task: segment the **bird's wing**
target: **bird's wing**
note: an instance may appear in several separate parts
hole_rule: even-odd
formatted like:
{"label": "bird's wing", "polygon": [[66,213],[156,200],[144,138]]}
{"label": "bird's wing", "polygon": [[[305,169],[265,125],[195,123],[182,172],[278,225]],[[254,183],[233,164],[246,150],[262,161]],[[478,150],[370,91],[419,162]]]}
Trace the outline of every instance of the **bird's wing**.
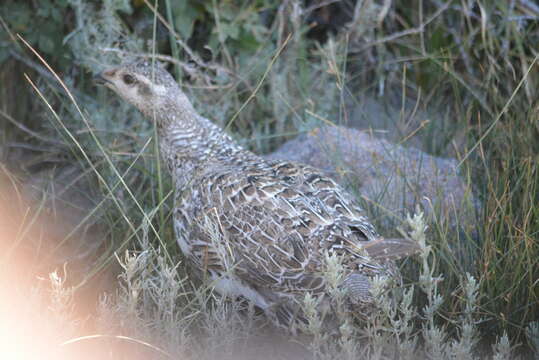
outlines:
{"label": "bird's wing", "polygon": [[[191,200],[204,204],[196,215],[196,224],[193,228],[191,236],[195,238],[192,256],[200,268],[209,270],[232,271],[241,278],[261,287],[290,291],[317,291],[323,288],[322,272],[324,268],[323,254],[325,250],[341,254],[352,272],[360,266],[367,272],[377,272],[383,270],[383,265],[372,259],[364,249],[366,245],[378,239],[374,230],[356,206],[343,196],[343,192],[330,180],[323,175],[301,172],[294,176],[289,174],[297,164],[283,163],[279,165],[252,165],[248,168],[224,168],[202,177],[193,196],[198,198]],[[283,165],[289,167],[288,175],[284,175]]]}
{"label": "bird's wing", "polygon": [[[361,231],[370,241],[362,245],[371,258],[382,261],[389,260],[397,260],[415,254],[421,250],[417,242],[409,239],[401,238],[395,238],[385,239],[378,235],[375,230],[354,198],[331,179],[324,175],[320,170],[304,164],[287,162],[288,161],[273,161],[270,164],[279,177],[293,179],[293,183],[304,192],[313,194],[322,200],[327,207],[335,213],[342,215],[341,220],[350,227],[353,231],[357,232]],[[355,224],[358,224],[360,228],[358,230]]]}
{"label": "bird's wing", "polygon": [[359,235],[367,240],[374,240],[380,237],[355,199],[346,191],[333,180],[317,169],[304,164],[285,161],[273,161],[269,163],[276,176],[281,179],[285,179],[293,186],[298,189],[303,193],[318,198],[324,205],[327,210],[332,216],[337,217]]}

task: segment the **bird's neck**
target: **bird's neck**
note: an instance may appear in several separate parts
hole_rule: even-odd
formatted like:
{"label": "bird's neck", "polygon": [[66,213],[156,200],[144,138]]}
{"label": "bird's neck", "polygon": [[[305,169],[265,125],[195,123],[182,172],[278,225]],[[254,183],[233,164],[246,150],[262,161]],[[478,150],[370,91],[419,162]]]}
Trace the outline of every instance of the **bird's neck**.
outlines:
{"label": "bird's neck", "polygon": [[173,110],[169,107],[168,111],[161,118],[157,119],[161,154],[178,186],[185,186],[192,178],[196,172],[206,167],[211,163],[234,164],[244,160],[255,159],[256,155],[244,149],[235,142],[220,128],[198,114],[190,104],[182,104],[182,107]]}

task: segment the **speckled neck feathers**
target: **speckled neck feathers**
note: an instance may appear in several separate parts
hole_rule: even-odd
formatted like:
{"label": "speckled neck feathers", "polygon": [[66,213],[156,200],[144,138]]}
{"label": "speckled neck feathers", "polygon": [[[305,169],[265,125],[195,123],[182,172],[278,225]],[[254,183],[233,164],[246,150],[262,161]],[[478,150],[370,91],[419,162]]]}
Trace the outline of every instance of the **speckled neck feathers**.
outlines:
{"label": "speckled neck feathers", "polygon": [[219,162],[223,164],[249,159],[259,158],[254,154],[242,148],[236,143],[217,126],[197,113],[185,95],[180,90],[172,92],[158,111],[145,115],[156,120],[160,140],[161,153],[176,182],[178,187],[188,183],[196,168],[205,167],[209,161],[213,163]]}

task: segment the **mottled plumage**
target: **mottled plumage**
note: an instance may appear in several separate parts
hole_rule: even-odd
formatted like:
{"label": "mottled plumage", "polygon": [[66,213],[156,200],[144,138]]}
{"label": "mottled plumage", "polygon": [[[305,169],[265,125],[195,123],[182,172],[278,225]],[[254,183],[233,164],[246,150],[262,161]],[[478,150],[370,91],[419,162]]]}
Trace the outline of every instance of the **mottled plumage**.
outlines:
{"label": "mottled plumage", "polygon": [[372,300],[369,290],[371,277],[378,275],[399,278],[392,260],[414,253],[418,248],[415,243],[401,239],[385,240],[379,236],[352,196],[318,170],[302,164],[283,161],[268,161],[240,147],[219,128],[198,114],[170,75],[160,67],[151,67],[150,62],[142,61],[103,72],[100,77],[101,81],[137,107],[148,117],[155,120],[159,130],[162,155],[168,165],[176,187],[175,197],[174,222],[177,239],[182,251],[200,277],[213,280],[215,288],[219,293],[233,297],[242,296],[255,303],[278,325],[290,327],[302,316],[299,305],[309,291],[315,296],[326,295],[325,259],[327,254],[338,254],[345,271],[341,286],[346,288],[351,309],[360,313],[369,307]]}

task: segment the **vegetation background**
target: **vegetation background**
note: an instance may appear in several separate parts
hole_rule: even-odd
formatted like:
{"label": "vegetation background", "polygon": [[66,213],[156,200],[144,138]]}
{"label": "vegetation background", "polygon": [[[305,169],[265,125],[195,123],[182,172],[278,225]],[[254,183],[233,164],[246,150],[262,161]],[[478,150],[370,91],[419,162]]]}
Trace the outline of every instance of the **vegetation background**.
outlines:
{"label": "vegetation background", "polygon": [[[337,341],[313,330],[306,347],[313,357],[391,358],[384,346],[410,350],[435,358],[454,358],[531,356],[539,352],[539,109],[537,64],[539,37],[539,6],[530,0],[352,0],[328,1],[62,0],[21,1],[3,0],[0,6],[0,177],[1,271],[2,289],[22,298],[25,311],[38,318],[52,312],[58,337],[44,340],[59,343],[77,338],[77,346],[90,340],[77,337],[91,333],[108,334],[107,347],[117,334],[129,335],[129,346],[143,346],[155,357],[197,351],[208,355],[249,338],[245,310],[213,296],[209,287],[189,282],[170,227],[171,182],[161,168],[153,128],[134,109],[92,84],[93,73],[132,57],[153,55],[166,62],[200,112],[228,130],[243,145],[258,153],[269,153],[291,138],[326,123],[360,127],[351,114],[368,99],[397,110],[389,123],[370,123],[393,141],[418,148],[433,155],[458,159],[460,174],[480,203],[473,219],[474,228],[455,231],[436,214],[427,219],[426,239],[429,249],[420,260],[409,260],[402,266],[410,293],[393,294],[400,310],[393,314],[388,306],[384,318],[371,319],[367,330],[354,324]],[[416,239],[425,231],[420,220],[400,218],[404,225],[409,224]],[[376,223],[386,215],[372,203],[360,198]],[[457,244],[466,244],[470,262],[454,251]],[[121,346],[112,351],[117,357],[129,355],[129,349]],[[427,122],[414,121],[417,110],[429,114]],[[14,318],[21,330],[32,326]],[[396,229],[385,229],[393,236]]]}

